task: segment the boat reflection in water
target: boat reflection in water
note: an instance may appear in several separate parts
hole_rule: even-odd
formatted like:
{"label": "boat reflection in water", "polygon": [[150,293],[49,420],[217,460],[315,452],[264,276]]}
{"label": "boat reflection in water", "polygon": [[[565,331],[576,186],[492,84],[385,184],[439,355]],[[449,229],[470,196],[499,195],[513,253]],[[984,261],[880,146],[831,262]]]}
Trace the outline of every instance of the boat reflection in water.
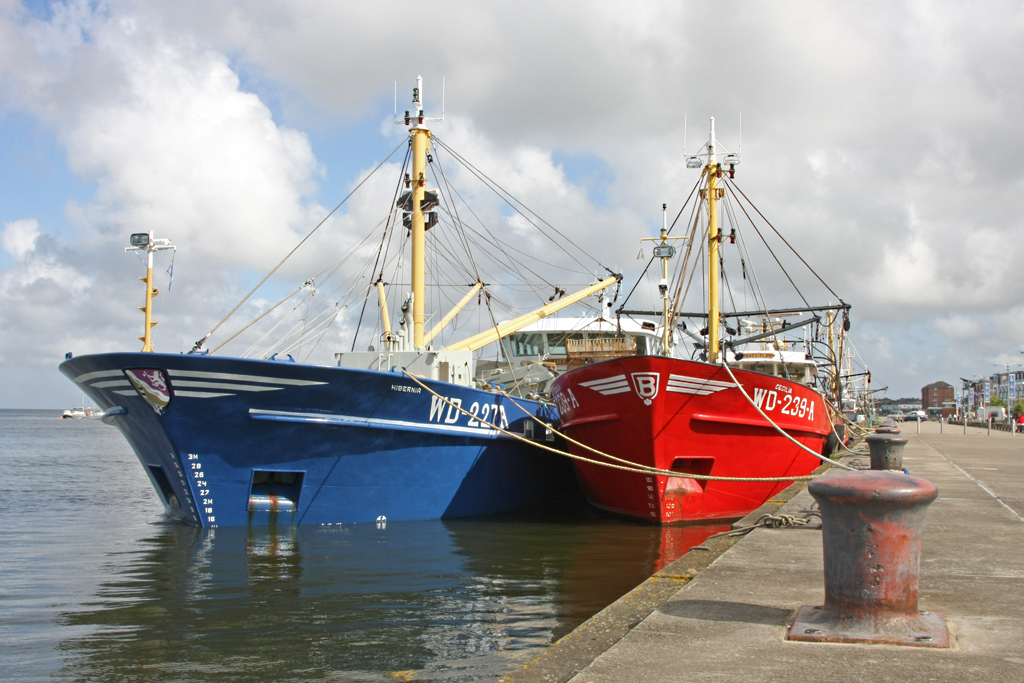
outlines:
{"label": "boat reflection in water", "polygon": [[162,526],[134,552],[110,554],[109,580],[101,584],[88,610],[62,613],[61,622],[80,634],[61,643],[67,664],[58,675],[76,679],[235,680],[388,680],[388,676],[419,680],[468,680],[497,677],[516,668],[697,543],[728,526],[656,527],[594,516],[570,522],[523,519],[432,521],[382,525],[202,529],[177,525]]}

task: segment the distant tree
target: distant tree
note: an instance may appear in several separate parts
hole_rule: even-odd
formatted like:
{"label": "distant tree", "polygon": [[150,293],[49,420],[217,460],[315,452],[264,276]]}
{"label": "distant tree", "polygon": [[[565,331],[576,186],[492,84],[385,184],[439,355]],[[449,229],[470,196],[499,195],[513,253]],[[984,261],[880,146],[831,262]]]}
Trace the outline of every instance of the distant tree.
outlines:
{"label": "distant tree", "polygon": [[996,407],[1007,407],[1007,403],[997,396],[992,396],[988,405]]}
{"label": "distant tree", "polygon": [[1013,407],[1012,412],[1014,418],[1019,418],[1024,412],[1024,400],[1018,400]]}

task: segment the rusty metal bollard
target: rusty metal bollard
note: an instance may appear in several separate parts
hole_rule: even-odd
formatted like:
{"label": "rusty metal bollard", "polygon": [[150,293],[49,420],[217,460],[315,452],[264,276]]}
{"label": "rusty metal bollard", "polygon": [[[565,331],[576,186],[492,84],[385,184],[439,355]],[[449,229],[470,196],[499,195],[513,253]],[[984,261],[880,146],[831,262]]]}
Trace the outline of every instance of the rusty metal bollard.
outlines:
{"label": "rusty metal bollard", "polygon": [[809,491],[819,504],[822,516],[825,592],[824,606],[802,606],[787,634],[787,640],[822,642],[869,643],[938,647],[949,647],[948,631],[942,614],[918,611],[919,579],[923,524],[926,509],[937,496],[937,487],[924,479],[888,471],[842,472],[828,473],[810,483]]}
{"label": "rusty metal bollard", "polygon": [[902,431],[900,429],[894,426],[884,424],[875,429],[875,433],[880,434],[898,434]]}
{"label": "rusty metal bollard", "polygon": [[891,433],[876,433],[866,437],[870,452],[870,470],[903,470],[902,460],[904,447],[908,443],[908,439]]}

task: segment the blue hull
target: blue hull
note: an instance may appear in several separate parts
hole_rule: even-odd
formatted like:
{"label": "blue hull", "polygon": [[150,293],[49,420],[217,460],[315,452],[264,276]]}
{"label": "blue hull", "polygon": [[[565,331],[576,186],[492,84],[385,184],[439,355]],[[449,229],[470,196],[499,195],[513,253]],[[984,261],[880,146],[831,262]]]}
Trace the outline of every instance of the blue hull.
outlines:
{"label": "blue hull", "polygon": [[[378,520],[419,520],[497,514],[581,497],[568,459],[495,431],[450,407],[400,373],[205,356],[146,353],[113,353],[76,357],[61,364],[60,369],[107,413],[106,421],[117,426],[133,448],[170,515],[199,526],[356,523]],[[551,422],[558,418],[552,405],[442,382],[422,380],[428,387],[476,415],[538,444],[557,446],[527,414]],[[142,397],[124,370],[157,371],[166,404]]]}

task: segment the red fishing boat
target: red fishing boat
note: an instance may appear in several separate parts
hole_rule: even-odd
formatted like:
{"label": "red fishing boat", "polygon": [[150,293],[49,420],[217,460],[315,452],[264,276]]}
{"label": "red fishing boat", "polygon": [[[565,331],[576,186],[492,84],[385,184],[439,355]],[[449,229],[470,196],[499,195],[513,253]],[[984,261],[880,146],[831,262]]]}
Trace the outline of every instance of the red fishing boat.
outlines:
{"label": "red fishing boat", "polygon": [[[554,381],[553,394],[561,413],[561,430],[568,435],[578,478],[590,502],[597,507],[662,524],[701,520],[738,518],[752,511],[789,484],[786,478],[808,475],[825,459],[838,442],[833,425],[835,398],[840,395],[837,341],[848,327],[849,304],[752,311],[721,312],[723,245],[737,242],[736,200],[726,206],[738,155],[718,152],[712,118],[711,135],[701,154],[687,158],[687,167],[703,167],[699,196],[689,237],[672,237],[667,221],[655,243],[654,258],[661,258],[663,274],[659,287],[663,305],[660,311],[617,310],[619,316],[661,315],[660,347],[647,352],[652,355],[624,355],[608,360],[589,356],[584,345],[571,350],[568,370]],[[707,249],[708,300],[706,310],[686,313],[679,309],[679,294],[688,275],[687,264]],[[670,283],[668,261],[676,255],[672,240],[688,240],[682,265]],[[719,218],[723,204],[732,232],[720,231]],[[685,325],[686,318],[707,322],[698,333]],[[811,316],[794,323],[783,317],[807,313]],[[738,260],[746,280],[746,262],[741,251]],[[704,479],[708,476],[743,480]]]}

